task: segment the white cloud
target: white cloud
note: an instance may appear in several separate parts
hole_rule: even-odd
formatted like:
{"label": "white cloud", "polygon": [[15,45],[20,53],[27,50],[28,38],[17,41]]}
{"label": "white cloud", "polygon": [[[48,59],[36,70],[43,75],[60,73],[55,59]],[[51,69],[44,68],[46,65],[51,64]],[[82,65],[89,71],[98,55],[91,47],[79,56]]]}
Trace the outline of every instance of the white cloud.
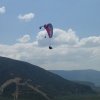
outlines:
{"label": "white cloud", "polygon": [[5,13],[5,7],[4,6],[0,8],[0,13]]}
{"label": "white cloud", "polygon": [[[54,35],[51,41],[53,48],[52,50],[48,49],[49,44],[48,40],[49,42],[48,35],[45,39],[44,36],[47,35],[45,31],[41,31],[38,33],[36,41],[35,41],[31,43],[27,43],[23,42],[21,43],[17,43],[11,46],[7,45],[0,45],[0,56],[10,57],[11,58],[26,61],[44,68],[47,69],[57,69],[57,70],[61,69],[66,70],[83,69],[93,69],[100,70],[100,37],[93,36],[79,40],[75,33],[76,32],[71,29],[70,28],[67,32],[63,30],[59,29],[54,29]],[[29,37],[27,34],[20,39],[19,40],[23,41],[25,37]]]}
{"label": "white cloud", "polygon": [[21,38],[17,39],[17,41],[24,43],[29,41],[30,40],[30,36],[29,35],[25,35]]}
{"label": "white cloud", "polygon": [[99,37],[93,36],[92,37],[84,38],[80,40],[79,44],[80,46],[91,47],[95,47],[100,46],[100,35]]}
{"label": "white cloud", "polygon": [[17,17],[21,20],[23,20],[30,21],[33,17],[34,19],[35,14],[33,13],[30,13],[28,14],[23,15],[21,14]]}
{"label": "white cloud", "polygon": [[[68,30],[68,32],[58,29],[54,29],[54,30],[53,34],[54,32],[53,38],[48,38],[47,33],[46,31],[41,31],[39,32],[37,37],[37,41],[40,46],[46,46],[50,44],[57,46],[58,45],[64,45],[71,46],[77,44],[77,43],[79,40],[77,36],[76,36],[74,31],[71,29]],[[47,36],[46,37],[46,38],[43,37]]]}

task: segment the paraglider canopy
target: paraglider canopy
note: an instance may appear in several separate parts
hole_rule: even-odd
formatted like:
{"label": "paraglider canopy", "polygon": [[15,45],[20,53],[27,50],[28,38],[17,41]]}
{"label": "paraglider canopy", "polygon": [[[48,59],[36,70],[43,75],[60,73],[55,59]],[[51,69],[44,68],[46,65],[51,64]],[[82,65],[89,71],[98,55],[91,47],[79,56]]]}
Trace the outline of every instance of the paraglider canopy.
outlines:
{"label": "paraglider canopy", "polygon": [[45,29],[47,25],[45,23],[44,27]]}
{"label": "paraglider canopy", "polygon": [[43,25],[45,26],[40,26],[39,28],[41,29],[43,27],[45,28],[48,34],[49,38],[52,38],[53,34],[53,28],[52,24],[48,23],[50,24],[45,25],[47,24]]}
{"label": "paraglider canopy", "polygon": [[[52,38],[53,34],[53,27],[51,23],[47,24],[44,24],[44,26],[40,26],[39,28],[41,29],[43,27],[45,28],[48,34],[48,37],[51,38]],[[50,45],[49,48],[49,49],[53,49]],[[46,36],[45,37],[46,39]]]}

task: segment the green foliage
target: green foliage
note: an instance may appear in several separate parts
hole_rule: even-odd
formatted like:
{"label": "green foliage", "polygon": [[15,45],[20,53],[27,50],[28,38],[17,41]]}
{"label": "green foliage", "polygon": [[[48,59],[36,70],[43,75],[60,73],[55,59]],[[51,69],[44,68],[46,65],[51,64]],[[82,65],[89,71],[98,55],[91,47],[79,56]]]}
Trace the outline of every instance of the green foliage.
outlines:
{"label": "green foliage", "polygon": [[[70,95],[58,97],[56,97],[52,100],[100,100],[100,96],[96,94],[89,94],[85,95]],[[38,98],[38,96],[35,97],[30,99],[30,97],[28,98],[23,98],[25,99],[22,98],[16,100],[46,100],[42,97]],[[4,97],[0,96],[0,100],[15,100],[12,98]]]}
{"label": "green foliage", "polygon": [[14,88],[16,88],[16,84],[14,83],[12,83],[9,85],[5,88],[4,88],[2,96],[6,96],[7,97],[12,98],[12,94],[14,93],[16,89]]}
{"label": "green foliage", "polygon": [[0,96],[0,100],[13,100],[15,99],[11,98]]}
{"label": "green foliage", "polygon": [[100,96],[96,94],[89,94],[87,95],[69,95],[57,98],[54,100],[100,100]]}

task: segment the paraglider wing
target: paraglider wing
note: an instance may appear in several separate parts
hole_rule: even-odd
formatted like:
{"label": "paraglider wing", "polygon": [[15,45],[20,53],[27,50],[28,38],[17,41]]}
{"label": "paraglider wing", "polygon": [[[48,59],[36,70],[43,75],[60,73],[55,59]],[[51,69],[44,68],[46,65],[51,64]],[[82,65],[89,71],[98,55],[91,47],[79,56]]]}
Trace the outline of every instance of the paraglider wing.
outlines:
{"label": "paraglider wing", "polygon": [[[46,25],[46,23],[44,26],[40,26],[39,29],[41,29],[43,27],[45,28],[48,34],[48,37],[51,38],[52,38],[53,34],[53,28],[52,24],[49,23],[49,24]],[[49,49],[53,49],[50,45],[49,48]],[[46,36],[45,37],[46,39]]]}
{"label": "paraglider wing", "polygon": [[46,26],[44,25],[45,28],[48,34],[49,38],[52,38],[53,34],[53,28],[52,24],[47,24]]}
{"label": "paraglider wing", "polygon": [[52,38],[53,34],[53,28],[52,24],[48,23],[50,24],[45,25],[47,24],[43,25],[45,26],[41,26],[38,28],[41,29],[43,27],[45,28],[48,34],[49,38]]}
{"label": "paraglider wing", "polygon": [[45,26],[40,26],[39,29],[40,29]]}

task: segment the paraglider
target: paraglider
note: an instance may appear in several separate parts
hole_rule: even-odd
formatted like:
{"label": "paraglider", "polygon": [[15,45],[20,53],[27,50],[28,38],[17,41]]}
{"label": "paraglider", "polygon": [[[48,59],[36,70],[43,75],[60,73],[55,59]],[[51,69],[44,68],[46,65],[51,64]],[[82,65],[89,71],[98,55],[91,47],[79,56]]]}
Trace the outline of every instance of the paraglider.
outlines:
{"label": "paraglider", "polygon": [[50,45],[49,48],[49,49],[53,49]]}
{"label": "paraglider", "polygon": [[46,39],[46,36],[45,37]]}
{"label": "paraglider", "polygon": [[[48,37],[51,38],[52,38],[53,34],[53,28],[52,24],[48,23],[50,24],[45,25],[47,24],[43,25],[45,26],[40,26],[39,28],[41,29],[43,27],[45,28],[48,34]],[[49,49],[53,49],[50,45],[49,48]],[[46,39],[46,36],[45,37]]]}

